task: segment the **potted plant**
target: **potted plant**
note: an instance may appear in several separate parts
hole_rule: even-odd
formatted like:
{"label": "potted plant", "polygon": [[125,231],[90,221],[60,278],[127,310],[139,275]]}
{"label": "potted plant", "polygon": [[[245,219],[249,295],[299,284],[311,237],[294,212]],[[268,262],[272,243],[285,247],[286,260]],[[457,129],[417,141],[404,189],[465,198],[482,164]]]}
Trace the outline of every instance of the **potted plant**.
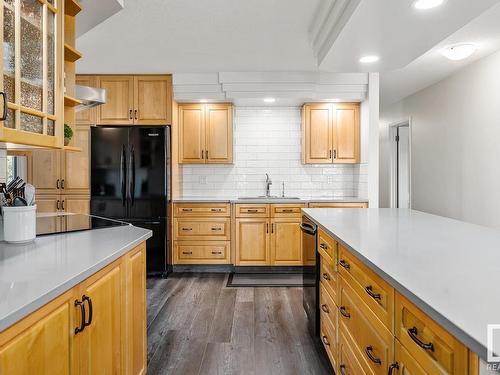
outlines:
{"label": "potted plant", "polygon": [[71,127],[67,124],[65,122],[64,127],[64,144],[65,146],[69,145],[70,142],[73,136],[73,131]]}

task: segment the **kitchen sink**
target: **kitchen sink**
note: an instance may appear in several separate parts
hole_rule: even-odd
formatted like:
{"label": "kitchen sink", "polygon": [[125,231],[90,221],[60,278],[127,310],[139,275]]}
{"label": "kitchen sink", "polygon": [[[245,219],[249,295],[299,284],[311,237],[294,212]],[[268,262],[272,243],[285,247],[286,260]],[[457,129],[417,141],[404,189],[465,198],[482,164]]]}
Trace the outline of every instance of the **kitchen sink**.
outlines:
{"label": "kitchen sink", "polygon": [[283,200],[298,200],[301,198],[297,197],[289,197],[271,196],[254,196],[252,197],[238,197],[239,200],[250,200],[265,199],[274,200],[278,199]]}

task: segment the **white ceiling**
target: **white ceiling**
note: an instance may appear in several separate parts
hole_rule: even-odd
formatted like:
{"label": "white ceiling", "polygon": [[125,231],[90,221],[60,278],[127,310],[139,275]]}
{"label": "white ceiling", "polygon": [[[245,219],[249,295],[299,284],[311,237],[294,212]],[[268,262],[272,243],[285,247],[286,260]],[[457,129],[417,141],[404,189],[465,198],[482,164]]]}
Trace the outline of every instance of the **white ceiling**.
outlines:
{"label": "white ceiling", "polygon": [[[308,97],[320,100],[343,91],[318,85],[318,78],[294,81],[294,76],[322,72],[348,72],[381,71],[382,104],[393,102],[443,78],[474,58],[458,64],[444,59],[435,51],[441,44],[473,38],[480,43],[476,58],[498,49],[500,45],[487,39],[495,40],[500,27],[497,7],[488,10],[500,0],[447,0],[442,7],[424,12],[413,10],[412,0],[264,0],[240,1],[213,0],[126,0],[124,8],[78,38],[77,46],[85,56],[76,68],[79,73],[174,73],[174,90],[177,98],[194,97],[207,97],[207,92],[226,100],[257,102],[264,96],[275,96],[279,99],[275,105],[291,104]],[[255,78],[238,83],[224,83],[219,78],[225,74],[220,72],[232,72]],[[379,63],[363,66],[357,61],[364,54],[378,54],[381,58]],[[192,73],[217,73],[213,75],[192,75]],[[200,82],[192,81],[197,76]],[[264,73],[275,72],[273,76]]]}

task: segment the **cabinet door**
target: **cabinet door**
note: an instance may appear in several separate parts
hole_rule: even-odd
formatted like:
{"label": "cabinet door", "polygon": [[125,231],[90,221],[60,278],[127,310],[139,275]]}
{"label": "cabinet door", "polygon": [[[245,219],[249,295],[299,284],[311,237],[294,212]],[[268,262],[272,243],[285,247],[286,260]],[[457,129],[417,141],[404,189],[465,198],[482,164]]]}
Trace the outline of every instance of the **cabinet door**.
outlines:
{"label": "cabinet door", "polygon": [[[90,214],[90,198],[87,196],[62,196],[61,207],[66,213],[83,214],[87,215]],[[71,214],[70,216],[63,218],[64,224],[66,226],[66,230],[81,230],[90,228],[90,218],[85,216],[83,217],[73,217]]]}
{"label": "cabinet door", "polygon": [[70,193],[83,194],[89,194],[90,188],[90,173],[89,169],[90,165],[89,153],[90,145],[90,131],[88,126],[77,126],[75,133],[75,146],[81,148],[82,152],[65,152],[64,157],[65,161],[64,166],[64,172],[61,189],[66,194]]}
{"label": "cabinet door", "polygon": [[303,141],[304,163],[309,164],[319,164],[332,163],[332,116],[331,104],[310,104],[304,106],[303,121]]}
{"label": "cabinet door", "polygon": [[271,265],[302,265],[302,234],[300,227],[301,219],[287,218],[277,218],[271,221]]}
{"label": "cabinet door", "polygon": [[205,146],[205,136],[204,105],[190,104],[188,105],[179,105],[179,162],[186,164],[196,164],[205,163],[205,158],[204,154]]}
{"label": "cabinet door", "polygon": [[98,115],[98,124],[105,125],[129,125],[134,123],[133,116],[133,104],[134,96],[133,85],[134,83],[133,76],[99,76],[97,79],[97,86],[106,90],[106,103],[97,107]]}
{"label": "cabinet door", "polygon": [[32,177],[31,182],[35,187],[38,194],[43,193],[58,194],[61,186],[61,169],[60,167],[62,155],[61,151],[56,151],[41,150],[37,151],[33,151],[31,158],[32,160]]}
{"label": "cabinet door", "polygon": [[7,343],[0,348],[0,374],[19,375],[38,374],[65,375],[70,373],[71,354],[70,339],[70,312],[69,301],[58,306],[44,317]]}
{"label": "cabinet door", "polygon": [[394,374],[403,375],[424,375],[429,372],[424,371],[418,362],[408,352],[401,344],[398,340],[395,340],[395,363],[397,363],[398,369],[397,371],[394,371]]}
{"label": "cabinet door", "polygon": [[134,123],[141,125],[164,125],[171,124],[172,99],[171,82],[171,76],[134,76]]}
{"label": "cabinet door", "polygon": [[[77,125],[92,125],[96,124],[97,118],[97,113],[98,107],[94,107],[92,108],[83,110],[83,111],[76,112],[75,116]],[[77,85],[92,87],[96,86],[96,76],[83,76],[76,76],[75,83]]]}
{"label": "cabinet door", "polygon": [[205,122],[206,142],[206,163],[232,163],[233,159],[232,110],[232,106],[225,104],[206,104]]}
{"label": "cabinet door", "polygon": [[[80,340],[80,374],[118,374],[122,372],[121,369],[122,352],[121,348],[122,342],[122,311],[121,266],[117,265],[88,279],[89,285],[84,289],[82,285],[83,295],[89,297],[92,305],[92,319],[89,324],[82,333]],[[90,303],[86,302],[87,311],[90,307]],[[87,320],[91,319],[87,314]]]}
{"label": "cabinet door", "polygon": [[243,218],[239,219],[236,219],[236,265],[266,265],[270,264],[269,244],[269,230],[270,224],[268,218]]}
{"label": "cabinet door", "polygon": [[[37,214],[42,213],[55,213],[59,211],[61,206],[61,201],[59,195],[36,195]],[[44,220],[41,222],[37,223],[37,233],[41,234],[46,233],[52,233],[57,231],[61,229],[61,222],[59,217],[54,216],[49,220]]]}
{"label": "cabinet door", "polygon": [[359,113],[359,104],[334,104],[333,109],[333,137],[334,163],[359,163],[360,155],[359,146],[360,148],[359,131],[360,126]]}
{"label": "cabinet door", "polygon": [[146,373],[146,349],[147,345],[146,332],[146,270],[145,266],[146,256],[146,249],[145,242],[127,255],[127,271],[126,282],[127,286],[126,307],[126,332],[127,354],[125,360],[128,374],[138,375]]}

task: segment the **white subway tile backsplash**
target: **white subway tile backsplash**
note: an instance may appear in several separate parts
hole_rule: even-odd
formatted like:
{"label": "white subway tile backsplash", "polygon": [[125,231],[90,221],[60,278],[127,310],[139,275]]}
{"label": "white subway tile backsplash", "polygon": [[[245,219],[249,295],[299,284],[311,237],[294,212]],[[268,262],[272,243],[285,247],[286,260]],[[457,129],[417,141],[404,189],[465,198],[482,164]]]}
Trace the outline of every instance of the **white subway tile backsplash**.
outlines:
{"label": "white subway tile backsplash", "polygon": [[303,165],[301,161],[301,115],[300,108],[256,108],[236,107],[234,119],[234,165],[183,165],[182,170],[182,191],[184,196],[238,196],[261,195],[265,193],[265,173],[269,174],[272,180],[271,192],[274,196],[280,194],[283,181],[287,195],[294,196],[333,197],[367,196],[367,165]]}

